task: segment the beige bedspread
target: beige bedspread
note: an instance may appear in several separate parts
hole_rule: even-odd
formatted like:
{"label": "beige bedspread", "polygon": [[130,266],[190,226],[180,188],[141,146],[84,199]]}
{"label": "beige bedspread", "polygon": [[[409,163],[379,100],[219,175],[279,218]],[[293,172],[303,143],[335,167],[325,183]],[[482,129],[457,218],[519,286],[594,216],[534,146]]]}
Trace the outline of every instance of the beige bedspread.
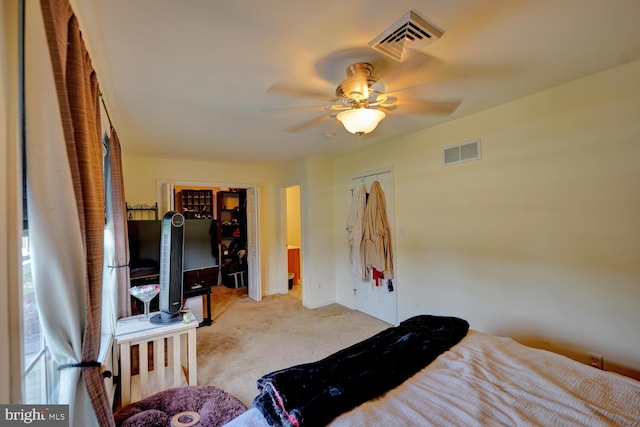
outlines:
{"label": "beige bedspread", "polygon": [[524,346],[511,339],[471,331],[461,342],[437,358],[433,363],[400,386],[378,399],[370,401],[332,421],[332,427],[345,426],[532,426],[640,426],[640,382],[614,373],[598,370],[553,353]]}

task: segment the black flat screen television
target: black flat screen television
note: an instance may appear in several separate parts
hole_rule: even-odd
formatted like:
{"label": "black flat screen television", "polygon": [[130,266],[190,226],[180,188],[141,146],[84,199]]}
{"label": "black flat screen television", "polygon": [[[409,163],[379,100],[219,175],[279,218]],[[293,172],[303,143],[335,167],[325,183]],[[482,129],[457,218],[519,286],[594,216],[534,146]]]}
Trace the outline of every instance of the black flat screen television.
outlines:
{"label": "black flat screen television", "polygon": [[[130,262],[130,271],[133,278],[150,274],[157,274],[159,270],[161,231],[161,220],[128,220]],[[218,250],[216,225],[213,220],[205,219],[185,219],[183,271],[213,267],[218,266],[217,257]]]}

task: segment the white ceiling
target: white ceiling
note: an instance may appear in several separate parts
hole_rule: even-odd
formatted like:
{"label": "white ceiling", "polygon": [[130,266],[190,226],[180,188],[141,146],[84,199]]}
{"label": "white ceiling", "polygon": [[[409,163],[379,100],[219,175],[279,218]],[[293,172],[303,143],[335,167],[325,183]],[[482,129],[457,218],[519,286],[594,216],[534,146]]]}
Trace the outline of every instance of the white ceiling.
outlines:
{"label": "white ceiling", "polygon": [[[346,78],[345,69],[351,63],[365,60],[375,64],[388,91],[428,82],[410,95],[428,100],[463,99],[459,108],[449,116],[399,115],[401,107],[384,119],[376,130],[362,139],[361,146],[366,146],[483,110],[584,76],[640,58],[640,0],[325,0],[321,1],[289,0],[72,0],[114,125],[117,129],[125,154],[251,164],[280,162],[307,156],[334,156],[357,149],[357,137],[346,132],[335,118],[296,134],[286,130],[322,115],[321,111],[303,107],[329,105],[337,85]],[[420,68],[409,62],[398,63],[367,47],[370,41],[411,9],[445,32],[441,39],[422,50],[428,61]],[[321,98],[288,96],[267,91],[278,82],[327,95]],[[334,138],[325,137],[325,132],[335,132]]]}

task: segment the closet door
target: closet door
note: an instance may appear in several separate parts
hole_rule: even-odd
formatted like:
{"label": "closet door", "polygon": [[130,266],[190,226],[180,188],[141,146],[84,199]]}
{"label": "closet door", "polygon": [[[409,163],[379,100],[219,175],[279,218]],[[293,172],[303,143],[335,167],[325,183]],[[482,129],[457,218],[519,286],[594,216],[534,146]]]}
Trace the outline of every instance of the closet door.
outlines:
{"label": "closet door", "polygon": [[[397,295],[397,287],[396,278],[392,279],[392,288],[389,287],[386,280],[380,282],[378,287],[371,278],[365,281],[361,281],[354,278],[354,288],[356,309],[362,312],[396,326],[398,322]],[[368,194],[373,182],[377,180],[380,184],[385,195],[386,205],[386,212],[391,233],[391,245],[394,265],[396,265],[395,250],[395,210],[393,174],[391,170],[374,174],[364,173],[351,179],[351,188],[355,191],[364,184]]]}

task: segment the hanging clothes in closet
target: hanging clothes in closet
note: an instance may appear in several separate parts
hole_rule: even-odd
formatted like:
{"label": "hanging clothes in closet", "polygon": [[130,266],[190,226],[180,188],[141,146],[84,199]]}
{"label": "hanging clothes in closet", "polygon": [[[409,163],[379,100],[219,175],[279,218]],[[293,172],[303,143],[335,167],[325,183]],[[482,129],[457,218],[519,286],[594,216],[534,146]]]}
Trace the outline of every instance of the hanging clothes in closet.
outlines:
{"label": "hanging clothes in closet", "polygon": [[365,263],[366,267],[374,272],[371,276],[375,275],[376,284],[379,284],[378,279],[382,278],[387,279],[394,279],[394,274],[393,259],[390,227],[386,212],[386,199],[380,183],[377,180],[372,183],[366,205],[364,219],[364,237],[363,239]]}
{"label": "hanging clothes in closet", "polygon": [[364,220],[367,196],[365,187],[363,184],[356,192],[353,198],[349,214],[347,221],[346,228],[349,234],[350,254],[350,259],[352,266],[352,272],[355,278],[362,280],[366,279],[367,275],[367,270],[365,265],[363,240],[364,232]]}

